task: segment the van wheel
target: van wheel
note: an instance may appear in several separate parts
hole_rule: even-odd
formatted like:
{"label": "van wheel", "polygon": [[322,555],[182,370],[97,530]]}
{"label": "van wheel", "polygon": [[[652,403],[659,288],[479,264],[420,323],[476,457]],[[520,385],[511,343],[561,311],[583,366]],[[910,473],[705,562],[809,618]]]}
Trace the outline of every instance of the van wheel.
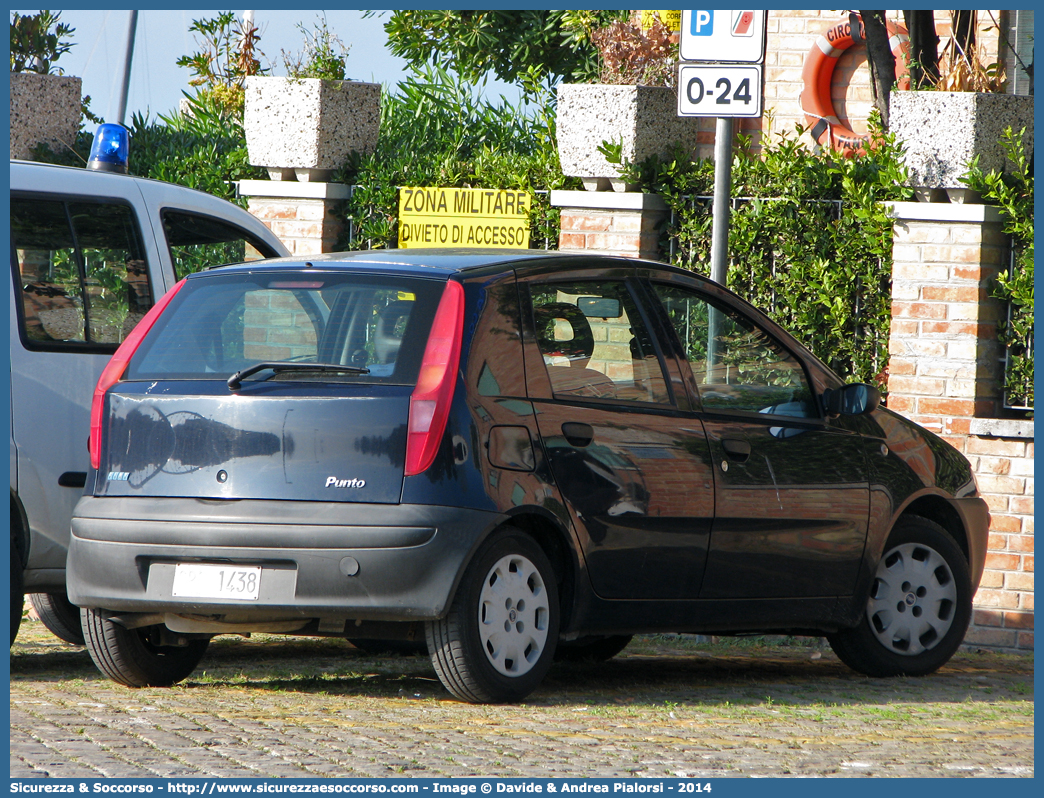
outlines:
{"label": "van wheel", "polygon": [[555,661],[584,662],[602,662],[611,659],[624,650],[632,639],[632,635],[613,635],[601,637],[582,637],[575,641],[559,642],[555,654]]}
{"label": "van wheel", "polygon": [[426,639],[433,665],[444,686],[456,697],[472,703],[494,703],[520,701],[538,686],[552,663],[559,625],[559,608],[555,574],[546,555],[532,539],[517,529],[505,528],[490,539],[480,550],[466,570],[448,613],[444,618],[426,623]]}
{"label": "van wheel", "polygon": [[85,642],[81,625],[79,608],[72,604],[64,593],[31,593],[29,597],[29,601],[40,620],[49,631],[61,640],[74,645],[83,646]]}
{"label": "van wheel", "polygon": [[11,577],[10,584],[11,588],[10,619],[10,645],[13,645],[19,630],[24,606],[23,581],[23,567],[20,554],[12,536],[11,545]]}
{"label": "van wheel", "polygon": [[857,626],[828,636],[831,646],[840,659],[856,671],[875,677],[916,676],[932,673],[948,661],[963,640],[971,615],[971,588],[969,570],[964,555],[954,541],[938,524],[923,518],[910,516],[899,520],[890,536],[872,582],[864,616]]}
{"label": "van wheel", "polygon": [[173,685],[189,676],[195,669],[209,645],[209,639],[189,639],[185,646],[164,646],[155,644],[152,640],[158,627],[128,629],[112,621],[106,612],[96,609],[81,609],[81,617],[86,646],[93,661],[102,673],[117,683],[131,687],[161,687]]}

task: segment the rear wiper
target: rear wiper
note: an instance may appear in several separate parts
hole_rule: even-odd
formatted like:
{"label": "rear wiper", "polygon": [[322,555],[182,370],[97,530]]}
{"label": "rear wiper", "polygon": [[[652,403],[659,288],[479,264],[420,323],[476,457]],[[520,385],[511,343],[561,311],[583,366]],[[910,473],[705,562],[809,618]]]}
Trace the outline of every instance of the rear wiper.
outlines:
{"label": "rear wiper", "polygon": [[233,374],[227,381],[229,390],[234,391],[241,387],[242,380],[249,376],[264,370],[272,370],[274,375],[284,371],[309,371],[336,372],[356,374],[368,374],[370,369],[363,367],[323,363],[297,362],[259,362]]}

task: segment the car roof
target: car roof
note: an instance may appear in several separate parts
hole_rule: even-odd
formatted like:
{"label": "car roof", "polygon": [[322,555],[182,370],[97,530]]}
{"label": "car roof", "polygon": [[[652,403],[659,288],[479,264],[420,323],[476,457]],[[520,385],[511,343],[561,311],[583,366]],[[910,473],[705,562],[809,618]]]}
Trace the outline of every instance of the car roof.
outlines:
{"label": "car roof", "polygon": [[[690,272],[662,263],[608,255],[525,249],[493,249],[411,248],[357,251],[276,258],[223,267],[202,273],[268,270],[311,268],[336,270],[340,265],[355,271],[371,268],[376,271],[445,278],[454,274],[497,267],[523,265],[537,267],[543,262],[575,261],[576,268],[616,268],[651,269],[697,276]],[[571,268],[574,264],[563,264],[564,268]]]}

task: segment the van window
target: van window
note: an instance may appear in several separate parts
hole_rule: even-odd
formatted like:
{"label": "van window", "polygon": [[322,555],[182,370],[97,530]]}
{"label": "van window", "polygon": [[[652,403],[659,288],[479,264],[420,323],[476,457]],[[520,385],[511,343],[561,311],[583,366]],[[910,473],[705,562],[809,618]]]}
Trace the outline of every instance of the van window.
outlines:
{"label": "van window", "polygon": [[121,342],[153,304],[144,249],[132,207],[116,202],[68,201],[11,197],[11,234],[21,298],[20,326],[24,342],[46,348],[92,344],[106,345],[108,349]]}
{"label": "van window", "polygon": [[[280,274],[267,271],[263,274],[218,272],[189,280],[176,296],[128,365],[127,379],[225,379],[248,366],[263,362],[325,363],[367,368],[367,374],[306,371],[281,372],[279,380],[415,384],[431,323],[445,283],[434,280],[292,271]],[[249,379],[272,378],[270,371]]]}
{"label": "van window", "polygon": [[217,265],[245,262],[264,258],[277,257],[277,253],[259,239],[236,225],[212,217],[180,211],[165,209],[161,214],[165,234],[176,276],[178,281],[189,274]]}

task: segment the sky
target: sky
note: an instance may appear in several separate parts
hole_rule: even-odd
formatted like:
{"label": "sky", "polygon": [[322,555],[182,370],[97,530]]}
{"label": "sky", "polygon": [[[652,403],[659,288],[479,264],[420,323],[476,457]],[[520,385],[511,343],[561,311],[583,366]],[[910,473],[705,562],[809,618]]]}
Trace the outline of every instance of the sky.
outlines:
{"label": "sky", "polygon": [[[395,85],[409,73],[405,61],[392,55],[385,46],[386,38],[383,26],[388,14],[364,19],[362,10],[254,10],[254,25],[261,29],[260,49],[265,55],[260,59],[263,66],[277,65],[274,74],[285,74],[280,51],[298,52],[305,40],[297,25],[302,22],[309,30],[323,13],[329,28],[348,46],[348,78]],[[219,10],[140,10],[138,18],[126,119],[128,123],[133,112],[167,114],[176,108],[184,90],[189,90],[190,70],[176,66],[177,58],[200,50],[189,28],[194,20],[217,17]],[[83,78],[83,94],[91,96],[90,110],[107,121],[116,122],[130,11],[78,10],[63,9],[60,20],[76,29],[68,38],[76,44],[55,63],[67,74]],[[485,95],[494,100],[504,92],[513,103],[519,94],[511,87],[491,79],[485,88]],[[17,10],[24,15],[35,11]]]}

